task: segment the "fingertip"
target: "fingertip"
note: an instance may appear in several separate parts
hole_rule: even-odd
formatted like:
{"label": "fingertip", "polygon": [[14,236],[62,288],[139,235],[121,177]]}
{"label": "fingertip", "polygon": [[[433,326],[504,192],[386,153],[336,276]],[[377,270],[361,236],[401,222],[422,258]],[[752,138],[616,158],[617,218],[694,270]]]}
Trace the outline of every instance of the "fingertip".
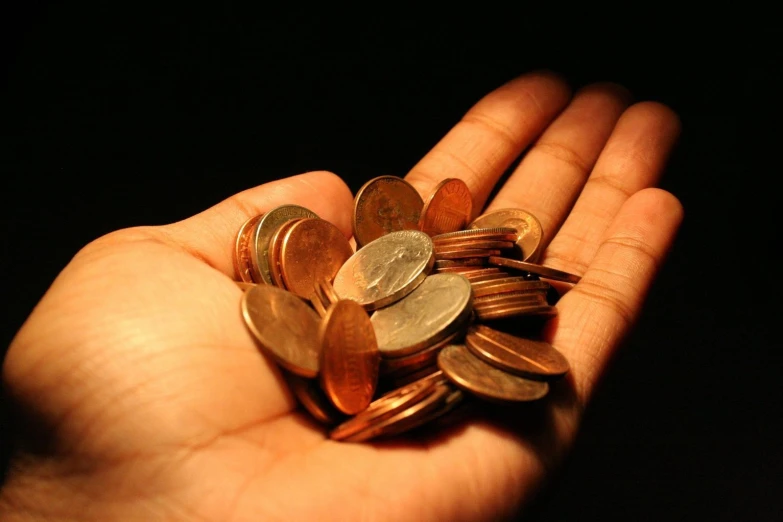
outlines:
{"label": "fingertip", "polygon": [[664,130],[664,134],[675,139],[680,136],[682,125],[681,120],[679,116],[672,108],[665,104],[657,101],[639,101],[630,106],[623,115],[623,119],[644,120],[654,122]]}
{"label": "fingertip", "polygon": [[632,212],[643,214],[646,222],[653,222],[659,221],[664,218],[675,226],[679,226],[684,218],[684,207],[681,201],[675,195],[668,191],[657,187],[650,187],[639,191],[631,196],[626,202],[624,206]]}

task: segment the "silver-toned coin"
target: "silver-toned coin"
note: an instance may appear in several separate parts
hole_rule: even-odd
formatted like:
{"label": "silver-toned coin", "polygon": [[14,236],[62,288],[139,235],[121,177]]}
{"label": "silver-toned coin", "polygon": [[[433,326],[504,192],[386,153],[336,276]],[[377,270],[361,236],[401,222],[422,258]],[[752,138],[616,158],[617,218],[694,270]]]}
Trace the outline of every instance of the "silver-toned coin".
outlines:
{"label": "silver-toned coin", "polygon": [[353,254],[341,267],[335,277],[333,287],[339,298],[356,301],[368,310],[375,310],[395,302],[412,292],[431,271],[434,263],[433,242],[427,234],[414,230],[404,230],[389,233],[372,241]]}
{"label": "silver-toned coin", "polygon": [[319,333],[320,317],[304,300],[292,293],[271,285],[258,284],[244,292],[241,301],[241,309],[245,322],[265,353],[286,369],[299,376],[309,378],[316,377],[320,369],[320,352]]}
{"label": "silver-toned coin", "polygon": [[442,339],[462,326],[472,312],[473,293],[470,283],[464,276],[454,273],[443,273],[429,276],[410,294],[391,305],[376,311],[371,318],[375,331],[379,350],[384,357],[400,357],[413,353]]}
{"label": "silver-toned coin", "polygon": [[250,269],[254,281],[258,283],[274,284],[270,271],[268,258],[269,240],[280,225],[292,219],[301,218],[319,218],[315,213],[304,207],[289,204],[277,207],[265,213],[254,226],[249,241],[250,249]]}

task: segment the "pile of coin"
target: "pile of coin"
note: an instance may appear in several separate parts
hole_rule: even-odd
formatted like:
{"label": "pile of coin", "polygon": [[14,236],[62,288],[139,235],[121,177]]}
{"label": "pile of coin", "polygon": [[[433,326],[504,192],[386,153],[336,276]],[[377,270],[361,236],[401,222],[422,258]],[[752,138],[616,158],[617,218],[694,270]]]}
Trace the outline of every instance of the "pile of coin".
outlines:
{"label": "pile of coin", "polygon": [[557,313],[558,292],[550,281],[576,284],[580,277],[537,264],[541,249],[542,226],[532,214],[520,209],[503,209],[483,214],[472,220],[472,196],[464,182],[453,178],[442,181],[426,201],[401,177],[383,176],[367,181],[354,198],[353,231],[354,247],[337,228],[300,205],[283,205],[248,220],[238,231],[234,259],[238,282],[245,290],[242,300],[243,318],[264,352],[279,364],[297,400],[314,419],[328,427],[331,439],[356,442],[394,436],[432,422],[473,399],[501,402],[533,401],[546,396],[550,382],[563,377],[570,368],[565,356],[535,334],[542,324]]}

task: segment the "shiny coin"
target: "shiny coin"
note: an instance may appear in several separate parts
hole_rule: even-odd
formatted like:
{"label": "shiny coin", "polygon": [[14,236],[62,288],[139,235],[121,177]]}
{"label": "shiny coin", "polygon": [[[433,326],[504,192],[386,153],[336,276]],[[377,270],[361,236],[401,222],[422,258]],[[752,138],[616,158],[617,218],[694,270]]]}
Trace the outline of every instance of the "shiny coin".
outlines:
{"label": "shiny coin", "polygon": [[419,425],[428,418],[430,412],[439,408],[451,392],[451,388],[441,383],[435,385],[430,393],[396,414],[381,421],[373,423],[363,430],[344,439],[348,442],[360,442],[382,437],[392,433],[399,434]]}
{"label": "shiny coin", "polygon": [[501,209],[481,215],[467,226],[471,229],[497,227],[510,227],[516,229],[518,234],[516,244],[520,251],[517,256],[522,260],[533,262],[537,261],[542,250],[543,229],[538,219],[530,213],[520,209],[508,208],[510,209]]}
{"label": "shiny coin", "polygon": [[286,379],[294,395],[306,411],[317,421],[323,424],[332,425],[342,421],[346,417],[332,405],[321,389],[316,379],[307,379],[291,374],[287,374]]}
{"label": "shiny coin", "polygon": [[465,248],[463,249],[442,249],[435,252],[436,260],[454,260],[478,258],[487,258],[491,256],[498,256],[501,254],[501,250],[478,249],[471,249]]}
{"label": "shiny coin", "polygon": [[423,206],[423,200],[415,188],[402,178],[391,176],[380,176],[369,181],[360,188],[355,197],[353,219],[353,227],[354,237],[359,248],[380,237],[391,232],[406,230],[419,230],[418,224]]}
{"label": "shiny coin", "polygon": [[443,380],[442,371],[408,385],[386,393],[379,398],[374,400],[366,409],[351,418],[346,420],[332,430],[329,437],[334,440],[342,440],[369,427],[372,423],[376,423],[393,416],[432,392],[435,386]]}
{"label": "shiny coin", "polygon": [[331,281],[344,263],[354,252],[348,240],[336,226],[329,222],[318,218],[306,218],[297,221],[289,227],[283,239],[278,261],[285,288],[303,298],[308,299],[315,294],[315,286],[320,280]]}
{"label": "shiny coin", "polygon": [[514,247],[514,242],[508,241],[486,240],[466,240],[462,241],[457,241],[446,243],[435,243],[433,240],[434,248],[436,254],[440,251],[445,251],[463,249],[476,249],[485,250],[489,249],[493,250],[498,249],[510,249]]}
{"label": "shiny coin", "polygon": [[530,280],[520,277],[511,276],[503,278],[493,279],[471,283],[475,297],[480,297],[497,294],[511,292],[546,292],[550,287],[549,283],[544,281]]}
{"label": "shiny coin", "polygon": [[253,229],[258,221],[262,218],[262,215],[257,215],[245,221],[238,232],[235,242],[235,249],[233,259],[235,275],[241,282],[254,283],[251,270],[251,258],[249,244]]}
{"label": "shiny coin", "polygon": [[543,278],[566,282],[575,284],[579,282],[581,278],[580,276],[563,271],[541,265],[507,258],[493,256],[487,260],[490,264],[527,272]]}
{"label": "shiny coin", "polygon": [[380,356],[373,326],[365,309],[358,303],[348,300],[342,300],[331,305],[322,322],[320,330],[321,349],[320,380],[321,386],[333,405],[343,413],[350,415],[357,414],[369,405],[376,390],[379,373]]}
{"label": "shiny coin", "polygon": [[319,330],[320,319],[315,311],[306,304],[302,299],[287,291],[273,286],[258,285],[242,293],[241,308],[244,320],[265,353],[271,357],[284,368],[301,377],[314,377],[318,374],[320,357]]}
{"label": "shiny coin", "polygon": [[251,237],[249,241],[251,262],[250,267],[253,280],[258,283],[274,284],[270,272],[269,265],[268,250],[271,237],[281,224],[295,218],[318,218],[316,214],[308,209],[297,205],[283,205],[266,212],[253,228]]}
{"label": "shiny coin", "polygon": [[548,319],[557,315],[557,308],[550,305],[507,304],[500,304],[498,305],[486,306],[474,311],[478,321],[485,321],[503,319],[513,317],[527,317],[541,319]]}
{"label": "shiny coin", "polygon": [[432,237],[434,245],[439,245],[468,240],[483,240],[506,241],[516,242],[518,238],[518,234],[516,229],[511,227],[494,227],[492,228],[471,228],[448,233],[440,234]]}
{"label": "shiny coin", "polygon": [[473,355],[465,345],[449,345],[439,352],[438,365],[448,379],[457,386],[462,389],[486,400],[504,402],[532,401],[544,397],[549,391],[548,382],[526,379],[499,369]]}
{"label": "shiny coin", "polygon": [[479,309],[501,304],[548,305],[545,289],[540,291],[520,291],[492,294],[474,298],[474,309]]}
{"label": "shiny coin", "polygon": [[426,347],[419,351],[407,356],[392,358],[382,358],[380,370],[382,374],[387,374],[392,378],[396,375],[401,375],[427,366],[431,363],[435,363],[438,351],[447,345],[455,341],[456,338],[465,333],[458,330],[432,345]]}
{"label": "shiny coin", "polygon": [[467,279],[458,274],[444,273],[429,276],[409,295],[391,305],[376,311],[371,318],[378,341],[378,347],[384,357],[399,357],[413,353],[444,338],[457,329],[468,319],[472,310],[472,289]]}
{"label": "shiny coin", "polygon": [[420,231],[406,230],[387,234],[369,243],[357,251],[345,262],[336,275],[333,285],[335,292],[340,298],[356,301],[368,310],[374,310],[390,304],[409,294],[421,283],[431,270],[434,262],[433,246],[430,237]]}
{"label": "shiny coin", "polygon": [[281,288],[286,289],[285,282],[282,276],[280,260],[282,248],[286,234],[293,225],[305,218],[294,218],[283,223],[275,230],[270,239],[267,253],[269,274],[273,285]]}
{"label": "shiny coin", "polygon": [[434,268],[439,269],[445,268],[466,267],[466,266],[475,267],[479,266],[481,267],[486,266],[487,262],[486,258],[477,257],[477,258],[464,259],[454,260],[449,260],[445,259],[441,260],[436,260],[434,263]]}
{"label": "shiny coin", "polygon": [[462,230],[472,217],[472,196],[465,182],[457,178],[448,178],[440,182],[435,188],[432,194],[426,201],[422,210],[419,225],[420,230],[432,236]]}
{"label": "shiny coin", "polygon": [[468,349],[475,355],[486,362],[501,369],[527,378],[547,380],[559,378],[566,374],[569,370],[570,366],[564,355],[547,342],[518,337],[483,325],[472,325],[468,331],[465,343]]}

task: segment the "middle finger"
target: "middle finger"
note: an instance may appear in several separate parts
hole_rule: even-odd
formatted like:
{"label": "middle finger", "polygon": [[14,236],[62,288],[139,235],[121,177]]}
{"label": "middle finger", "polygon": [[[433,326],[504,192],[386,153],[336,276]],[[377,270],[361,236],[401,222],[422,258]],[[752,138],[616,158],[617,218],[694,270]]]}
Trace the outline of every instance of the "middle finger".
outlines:
{"label": "middle finger", "polygon": [[469,110],[458,124],[450,130],[432,150],[414,166],[405,179],[414,186],[425,199],[430,195],[437,184],[445,178],[460,178],[466,183],[473,197],[473,215],[477,215],[483,207],[496,182],[519,155],[543,130],[562,109],[570,98],[570,91],[565,82],[553,74],[546,72],[537,72],[521,76],[502,86],[484,97]]}

